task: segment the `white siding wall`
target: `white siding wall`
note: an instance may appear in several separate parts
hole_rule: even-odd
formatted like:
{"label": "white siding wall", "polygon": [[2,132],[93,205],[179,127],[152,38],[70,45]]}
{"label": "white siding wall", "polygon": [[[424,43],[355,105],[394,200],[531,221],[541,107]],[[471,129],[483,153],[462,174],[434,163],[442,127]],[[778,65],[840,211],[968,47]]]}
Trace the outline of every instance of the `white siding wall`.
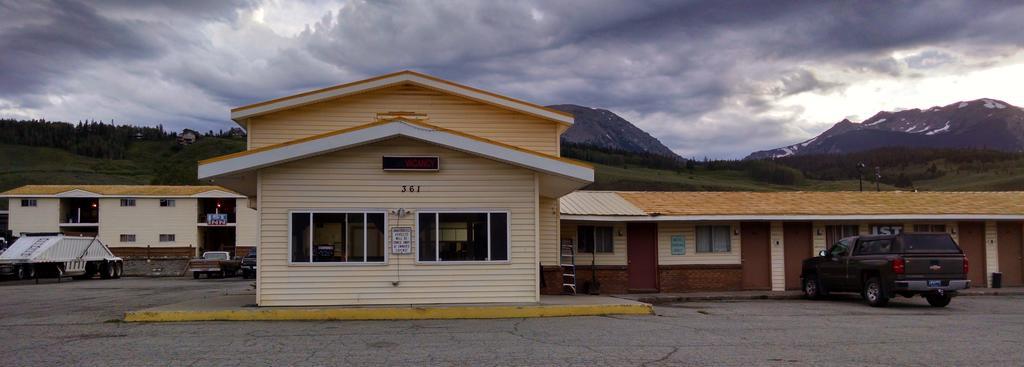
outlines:
{"label": "white siding wall", "polygon": [[998,238],[997,222],[991,221],[987,221],[985,224],[985,233],[986,263],[986,280],[987,286],[991,287],[991,274],[995,272],[999,272]]}
{"label": "white siding wall", "polygon": [[627,265],[626,245],[628,233],[627,228],[625,223],[606,222],[563,222],[561,225],[561,234],[562,238],[572,239],[574,245],[578,246],[579,242],[577,230],[579,225],[608,226],[613,226],[613,253],[605,253],[599,252],[595,254],[589,253],[578,253],[576,259],[576,265],[589,265],[593,262],[597,265]]}
{"label": "white siding wall", "polygon": [[[196,247],[198,243],[197,216],[197,200],[190,198],[173,198],[175,202],[175,207],[160,207],[158,198],[136,198],[136,207],[120,207],[120,198],[99,198],[99,236],[101,241],[109,247]],[[136,242],[120,242],[120,234],[136,234]],[[175,242],[159,242],[159,234],[175,234]]]}
{"label": "white siding wall", "polygon": [[539,243],[540,259],[543,266],[557,266],[559,261],[559,254],[561,234],[559,222],[560,222],[559,200],[543,197],[539,197],[539,217],[540,239]]}
{"label": "white siding wall", "polygon": [[37,207],[21,207],[21,198],[11,198],[9,201],[9,228],[16,237],[19,233],[30,232],[55,232],[59,231],[59,208],[60,200],[56,198],[37,198]]}
{"label": "white siding wall", "polygon": [[[258,303],[265,306],[506,302],[536,302],[538,289],[536,213],[537,197],[534,172],[413,140],[401,138],[381,142],[260,170],[260,264]],[[483,209],[506,210],[510,212],[512,250],[508,264],[417,264],[413,255],[389,255],[387,265],[297,265],[288,263],[288,212],[293,209],[391,209],[404,208],[414,212],[402,218],[388,215],[388,226],[414,226],[417,209]],[[441,170],[437,172],[382,172],[380,166],[381,156],[386,154],[423,155],[440,155]],[[401,185],[420,185],[423,191],[416,193],[401,193]],[[400,280],[398,287],[391,283]]]}
{"label": "white siding wall", "polygon": [[[658,222],[658,253],[659,265],[683,265],[706,264],[740,264],[741,240],[738,222]],[[695,229],[696,225],[730,225],[731,244],[729,253],[697,253],[696,248],[696,240]],[[684,235],[686,251],[684,255],[671,255],[671,236]]]}
{"label": "white siding wall", "polygon": [[785,276],[784,241],[783,222],[771,222],[770,227],[771,234],[770,237],[771,281],[771,287],[772,291],[785,291]]}
{"label": "white siding wall", "polygon": [[254,247],[258,245],[257,236],[257,210],[249,208],[248,199],[236,199],[236,228],[236,246],[243,247]]}

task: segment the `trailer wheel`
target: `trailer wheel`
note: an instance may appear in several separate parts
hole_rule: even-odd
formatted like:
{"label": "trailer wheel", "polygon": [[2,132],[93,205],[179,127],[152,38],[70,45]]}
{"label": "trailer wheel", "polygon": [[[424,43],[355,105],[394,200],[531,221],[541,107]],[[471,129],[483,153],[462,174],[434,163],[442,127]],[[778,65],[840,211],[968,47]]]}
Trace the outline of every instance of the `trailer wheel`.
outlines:
{"label": "trailer wheel", "polygon": [[200,277],[200,273],[198,272],[193,272],[192,275],[193,273],[193,278],[195,279],[199,279]]}
{"label": "trailer wheel", "polygon": [[34,279],[36,276],[36,272],[33,264],[27,264],[25,266],[24,264],[25,272],[25,279]]}
{"label": "trailer wheel", "polygon": [[121,277],[123,272],[123,264],[120,262],[116,262],[114,266],[115,267],[115,271],[114,278],[117,279]]}
{"label": "trailer wheel", "polygon": [[104,262],[101,268],[101,279],[109,279],[113,278],[115,271],[115,267],[113,262]]}
{"label": "trailer wheel", "polygon": [[26,271],[27,273],[26,266],[28,265],[17,266],[15,273],[15,278],[18,280],[22,280],[26,279]]}

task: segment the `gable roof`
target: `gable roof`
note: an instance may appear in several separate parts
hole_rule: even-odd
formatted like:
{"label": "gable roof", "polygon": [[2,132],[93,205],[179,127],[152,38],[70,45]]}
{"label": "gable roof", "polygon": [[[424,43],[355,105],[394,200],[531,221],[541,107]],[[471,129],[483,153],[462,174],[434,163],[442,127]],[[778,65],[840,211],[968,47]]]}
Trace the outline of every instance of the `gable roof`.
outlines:
{"label": "gable roof", "polygon": [[558,179],[549,180],[541,179],[550,184],[548,193],[557,197],[590,183],[594,181],[594,170],[589,164],[522,148],[483,138],[474,135],[421,122],[401,119],[387,119],[354,127],[209,159],[199,162],[199,178],[207,180],[241,174],[262,168],[329,153],[397,137],[406,137],[439,145],[451,149],[530,169]]}
{"label": "gable roof", "polygon": [[231,109],[231,119],[244,127],[244,120],[249,118],[297,107],[402,84],[409,84],[458,96],[479,102],[523,113],[548,120],[568,125],[575,121],[572,114],[467,86],[413,71],[406,70],[357,81],[333,86],[239,107]]}
{"label": "gable roof", "polygon": [[0,197],[138,197],[142,196],[159,197],[243,197],[242,195],[219,186],[204,185],[184,186],[158,185],[26,185],[0,193]]}
{"label": "gable roof", "polygon": [[[615,192],[615,194],[642,211],[646,220],[729,220],[846,219],[1015,219],[1024,218],[1024,192],[920,192],[890,191],[886,192]],[[604,211],[593,209],[585,213],[568,213],[563,209],[562,213],[568,216],[597,216],[620,217],[635,215],[632,210],[610,209]],[[608,193],[583,191],[574,193],[563,198],[563,205],[568,201],[593,200]]]}

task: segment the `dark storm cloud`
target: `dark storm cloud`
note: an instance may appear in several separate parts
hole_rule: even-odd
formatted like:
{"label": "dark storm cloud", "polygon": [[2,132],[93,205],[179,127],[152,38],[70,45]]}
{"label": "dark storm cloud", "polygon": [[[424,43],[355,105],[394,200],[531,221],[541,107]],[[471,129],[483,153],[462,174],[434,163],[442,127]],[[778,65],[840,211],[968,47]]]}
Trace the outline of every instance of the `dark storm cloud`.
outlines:
{"label": "dark storm cloud", "polygon": [[[224,118],[228,107],[401,69],[414,69],[544,104],[573,103],[607,108],[628,116],[682,154],[702,151],[717,157],[738,157],[756,149],[788,144],[812,130],[826,127],[828,121],[795,125],[801,108],[779,108],[778,100],[803,93],[826,93],[844,89],[849,81],[836,80],[822,68],[854,74],[914,78],[926,71],[949,66],[978,68],[988,61],[1016,53],[1024,43],[1020,25],[1024,9],[1018,2],[933,1],[910,2],[734,1],[352,1],[318,10],[303,33],[283,34],[247,13],[264,5],[259,2],[190,1],[183,2],[0,2],[0,45],[6,54],[0,60],[1,110],[67,111],[78,106],[104,106],[80,113],[132,111],[127,118],[143,122],[149,117],[170,126],[228,126]],[[903,61],[893,57],[893,51],[932,47]],[[109,82],[112,88],[85,94],[91,84]],[[63,92],[58,105],[51,96]]]}

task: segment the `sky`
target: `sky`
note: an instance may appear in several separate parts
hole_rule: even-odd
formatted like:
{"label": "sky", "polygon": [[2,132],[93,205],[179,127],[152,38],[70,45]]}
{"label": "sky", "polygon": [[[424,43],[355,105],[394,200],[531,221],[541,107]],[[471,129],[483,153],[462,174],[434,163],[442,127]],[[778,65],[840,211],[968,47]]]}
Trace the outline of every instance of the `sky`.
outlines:
{"label": "sky", "polygon": [[221,130],[235,126],[228,116],[233,107],[405,69],[414,70],[543,105],[570,103],[613,110],[685,157],[735,159],[754,151],[792,144],[813,137],[845,117],[858,122],[882,110],[922,108],[981,98],[993,98],[1024,107],[1024,2],[1014,1],[573,1],[365,1],[317,0],[302,2],[272,0],[174,1],[0,1],[0,117],[78,122],[84,120],[163,126],[168,129]]}

